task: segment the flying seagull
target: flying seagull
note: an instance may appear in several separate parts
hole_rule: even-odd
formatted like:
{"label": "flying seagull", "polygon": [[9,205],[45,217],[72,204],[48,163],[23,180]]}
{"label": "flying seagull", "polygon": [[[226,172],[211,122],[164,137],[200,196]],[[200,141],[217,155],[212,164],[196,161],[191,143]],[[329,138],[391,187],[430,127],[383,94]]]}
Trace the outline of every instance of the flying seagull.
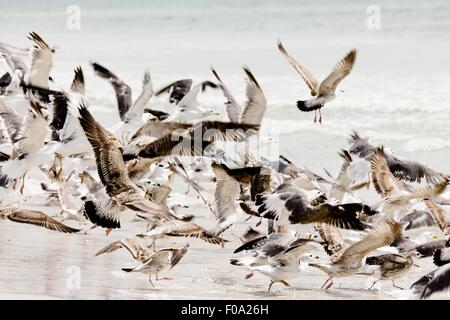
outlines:
{"label": "flying seagull", "polygon": [[145,191],[137,187],[130,179],[126,170],[122,155],[116,140],[111,137],[113,136],[95,120],[84,105],[80,105],[79,110],[80,116],[79,121],[94,152],[97,165],[97,169],[101,182],[106,188],[109,198],[105,206],[94,202],[87,202],[87,207],[85,204],[85,212],[89,219],[98,225],[110,229],[120,227],[119,216],[119,208],[126,207],[133,210],[147,213],[162,218],[171,219],[175,218],[169,211],[145,198]]}
{"label": "flying seagull", "polygon": [[46,214],[40,211],[23,209],[5,207],[0,209],[0,215],[6,216],[10,220],[16,222],[30,224],[35,225],[46,228],[46,229],[53,230],[65,233],[75,233],[80,231],[80,230],[68,226],[52,218]]}
{"label": "flying seagull", "polygon": [[440,183],[432,186],[417,190],[409,191],[403,188],[403,186],[395,177],[390,170],[385,155],[383,148],[377,148],[372,156],[370,173],[372,182],[376,191],[382,198],[385,204],[385,209],[395,212],[398,210],[403,210],[409,207],[410,200],[415,199],[431,198],[440,194],[445,190],[448,183],[447,179]]}
{"label": "flying seagull", "polygon": [[99,64],[91,61],[91,65],[97,75],[109,81],[113,87],[116,94],[117,102],[120,118],[122,121],[126,121],[134,117],[141,116],[147,103],[153,95],[153,89],[150,74],[147,70],[144,75],[143,85],[141,93],[133,104],[132,97],[132,91],[129,85],[128,85],[116,75],[106,68]]}
{"label": "flying seagull", "polygon": [[[396,179],[408,182],[416,182],[420,183],[424,178],[427,183],[438,184],[446,179],[445,175],[434,170],[421,163],[401,158],[395,155],[390,151],[386,149],[383,149],[383,155],[391,172],[395,177]],[[378,147],[371,144],[368,138],[364,138],[354,131],[351,135],[349,140],[350,146],[349,150],[350,154],[360,157],[370,162],[374,153]]]}
{"label": "flying seagull", "polygon": [[438,205],[434,203],[430,200],[427,199],[424,201],[428,209],[436,224],[442,232],[446,235],[450,235],[450,215],[445,209]]}
{"label": "flying seagull", "polygon": [[[383,246],[390,245],[400,233],[402,229],[401,225],[392,220],[388,219],[377,226],[368,233],[363,239],[349,246],[328,246],[331,250],[331,264],[327,264],[311,263],[310,266],[316,267],[329,275],[329,277],[323,285],[322,288],[328,289],[333,285],[333,277],[343,277],[352,275],[357,273],[363,266],[365,257],[371,252]],[[325,235],[331,235],[332,237],[336,237],[336,233],[326,232]],[[323,239],[332,243],[334,243],[335,239]],[[338,243],[342,243],[342,240],[337,240]]]}
{"label": "flying seagull", "polygon": [[191,89],[192,83],[193,83],[192,79],[182,79],[173,82],[163,87],[155,92],[155,96],[158,96],[164,93],[169,93],[169,99],[170,103],[173,103],[178,104]]}
{"label": "flying seagull", "polygon": [[31,57],[31,65],[27,73],[24,77],[25,84],[32,85],[43,88],[48,88],[48,83],[51,69],[53,65],[53,54],[56,50],[54,48],[50,48],[48,44],[35,32],[31,32],[28,36],[29,39],[33,41],[33,45],[30,51]]}
{"label": "flying seagull", "polygon": [[211,67],[211,71],[216,78],[219,84],[218,85],[227,99],[226,106],[226,111],[231,122],[236,122],[261,125],[261,123],[267,107],[267,102],[261,87],[248,67],[244,66],[243,69],[246,75],[246,100],[243,106],[239,104],[225,85],[213,67]]}
{"label": "flying seagull", "polygon": [[146,246],[140,238],[136,237],[131,237],[133,238],[128,238],[119,240],[112,243],[99,250],[95,255],[96,257],[105,253],[110,253],[115,251],[121,248],[125,248],[132,256],[135,260],[144,263],[154,251],[149,247],[151,246]]}
{"label": "flying seagull", "polygon": [[[288,54],[280,41],[278,41],[278,48],[292,66],[300,75],[309,87],[311,91],[312,98],[303,102],[302,100],[297,101],[297,106],[301,111],[306,112],[315,111],[315,114],[319,109],[319,122],[322,122],[321,108],[328,102],[335,98],[335,91],[337,86],[345,77],[349,75],[351,71],[356,58],[356,50],[354,49],[350,50],[336,65],[328,76],[324,80],[320,82],[304,67]],[[316,114],[314,120],[316,123]]]}
{"label": "flying seagull", "polygon": [[366,226],[358,219],[357,214],[361,212],[371,215],[377,213],[368,206],[360,203],[352,203],[333,205],[325,203],[314,206],[309,203],[307,193],[302,189],[290,183],[283,183],[271,194],[259,195],[256,199],[256,204],[258,207],[258,211],[262,217],[274,220],[278,220],[281,225],[287,222],[294,224],[299,223],[304,224],[322,222],[342,228],[349,229],[364,230]]}

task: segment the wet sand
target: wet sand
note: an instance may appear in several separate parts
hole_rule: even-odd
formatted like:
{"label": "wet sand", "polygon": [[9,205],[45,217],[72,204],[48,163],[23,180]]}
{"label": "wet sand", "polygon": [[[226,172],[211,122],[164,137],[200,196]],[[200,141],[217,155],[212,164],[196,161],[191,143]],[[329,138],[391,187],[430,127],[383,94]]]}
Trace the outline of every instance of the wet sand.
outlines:
{"label": "wet sand", "polygon": [[[317,269],[311,268],[299,273],[299,278],[289,282],[294,288],[287,288],[280,284],[275,284],[270,293],[266,292],[270,279],[260,274],[256,274],[249,279],[243,279],[248,272],[244,268],[230,265],[229,260],[233,251],[241,242],[236,235],[243,231],[247,224],[239,223],[232,229],[225,232],[224,236],[228,241],[223,248],[208,244],[198,239],[173,238],[157,241],[157,248],[188,241],[190,245],[188,253],[173,269],[160,275],[173,278],[173,280],[159,280],[154,288],[149,284],[147,275],[138,273],[124,273],[121,268],[137,265],[126,250],[122,249],[112,253],[94,257],[95,253],[104,246],[116,240],[134,235],[145,230],[146,224],[142,222],[132,222],[134,214],[127,212],[122,216],[122,229],[115,230],[108,236],[98,228],[90,230],[89,224],[85,226],[86,234],[63,234],[30,225],[15,223],[6,219],[0,220],[0,275],[0,299],[51,299],[55,298],[72,299],[416,299],[411,291],[393,288],[390,281],[381,281],[381,290],[366,290],[374,280],[374,277],[358,276],[346,278],[337,278],[333,287],[326,291],[319,289],[328,276]],[[414,268],[403,278],[397,281],[397,285],[407,288],[422,275],[434,269],[430,258],[419,260],[420,268]],[[209,227],[213,222],[206,210],[197,202],[198,207],[192,204],[189,210],[197,216],[195,222]],[[253,218],[249,223],[254,226],[258,220]],[[310,230],[312,226],[301,226],[305,231]],[[76,283],[78,269],[79,271],[79,288]],[[77,222],[67,221],[72,226],[77,226]],[[46,212],[55,212],[54,208]]]}

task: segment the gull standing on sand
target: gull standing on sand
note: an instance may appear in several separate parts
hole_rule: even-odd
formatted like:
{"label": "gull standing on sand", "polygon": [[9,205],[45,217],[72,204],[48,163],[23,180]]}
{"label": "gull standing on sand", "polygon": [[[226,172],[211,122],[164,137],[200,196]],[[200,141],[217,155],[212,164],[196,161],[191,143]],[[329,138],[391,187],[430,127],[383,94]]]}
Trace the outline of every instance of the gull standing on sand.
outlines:
{"label": "gull standing on sand", "polygon": [[[150,284],[154,287],[151,277],[153,273],[156,276],[155,281],[161,280],[158,277],[158,273],[168,268],[171,269],[180,261],[187,252],[189,247],[189,243],[185,243],[187,244],[177,246],[173,248],[162,249],[155,252],[151,254],[143,264],[134,268],[122,268],[123,271],[128,272],[138,272],[145,273],[149,275],[149,280]],[[170,278],[162,278],[166,279],[170,280]]]}

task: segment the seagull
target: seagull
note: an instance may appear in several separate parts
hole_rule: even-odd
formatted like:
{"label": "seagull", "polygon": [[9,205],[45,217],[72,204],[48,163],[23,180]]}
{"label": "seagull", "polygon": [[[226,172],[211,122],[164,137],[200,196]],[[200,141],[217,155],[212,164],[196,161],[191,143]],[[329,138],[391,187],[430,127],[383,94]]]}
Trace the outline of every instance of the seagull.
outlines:
{"label": "seagull", "polygon": [[[78,120],[78,111],[77,107],[80,102],[87,106],[89,104],[85,96],[85,85],[83,72],[80,66],[74,70],[74,77],[69,92],[52,90],[29,85],[24,85],[23,87],[39,92],[41,97],[52,97],[53,111],[52,116],[52,120],[49,126],[52,131],[52,141],[48,142],[42,150],[42,153],[55,154],[51,169],[55,170],[56,159],[60,159],[60,168],[58,174],[62,175],[62,158],[77,155],[92,153],[91,149]],[[76,169],[79,169],[77,165]]]}
{"label": "seagull", "polygon": [[199,93],[205,91],[208,87],[213,89],[218,88],[216,84],[210,81],[203,81],[190,89],[177,104],[176,110],[168,117],[162,121],[167,122],[190,122],[194,120],[204,119],[205,117],[213,115],[220,115],[216,111],[210,110],[205,109],[200,106],[197,100]]}
{"label": "seagull", "polygon": [[178,104],[191,89],[193,83],[192,79],[182,79],[171,83],[163,87],[157,91],[155,92],[155,96],[159,96],[164,93],[170,93],[169,95],[169,99],[170,103],[173,103]]}
{"label": "seagull", "polygon": [[424,201],[426,205],[429,210],[432,217],[435,223],[444,234],[445,235],[450,235],[450,214],[447,212],[440,206],[434,203],[430,200],[426,199]]}
{"label": "seagull", "polygon": [[30,51],[31,59],[31,65],[28,71],[24,76],[24,82],[28,85],[32,85],[43,88],[48,88],[48,83],[51,69],[53,65],[53,54],[56,50],[54,48],[50,48],[48,44],[35,32],[31,32],[28,36],[29,39],[33,41],[33,45]]}
{"label": "seagull", "polygon": [[368,265],[378,265],[380,270],[380,278],[373,283],[369,289],[372,289],[375,284],[381,280],[385,280],[387,279],[391,280],[394,287],[401,289],[403,289],[395,284],[395,280],[401,277],[407,273],[413,265],[419,267],[419,266],[415,264],[414,258],[417,256],[417,252],[410,252],[404,256],[397,254],[385,254],[377,256],[367,257],[365,263]]}
{"label": "seagull", "polygon": [[144,244],[142,240],[138,237],[128,238],[119,240],[112,243],[99,250],[95,255],[96,257],[105,253],[110,253],[115,251],[121,248],[125,248],[132,256],[136,260],[143,263],[148,260],[151,255],[154,251],[151,247]]}
{"label": "seagull", "polygon": [[43,112],[44,107],[38,103],[30,99],[30,106],[26,115],[22,121],[14,109],[0,99],[0,114],[3,120],[6,124],[13,149],[10,160],[0,163],[0,169],[2,174],[15,181],[20,177],[22,178],[22,185],[19,192],[23,193],[25,184],[25,177],[27,172],[32,168],[37,167],[45,162],[48,158],[39,150],[44,146],[45,140],[49,132],[47,124],[46,118]]}
{"label": "seagull", "polygon": [[85,202],[85,213],[91,221],[102,227],[107,228],[107,233],[113,228],[120,228],[119,213],[124,207],[134,210],[147,213],[161,218],[172,219],[175,217],[169,211],[145,198],[145,191],[137,187],[129,178],[122,158],[122,154],[116,141],[112,139],[110,134],[95,120],[84,105],[80,105],[79,110],[80,116],[79,120],[88,140],[92,147],[95,155],[97,166],[97,170],[102,183],[106,188],[106,192],[110,198],[106,202],[96,203],[91,201]]}
{"label": "seagull", "polygon": [[389,169],[383,148],[377,148],[373,154],[371,162],[371,172],[370,170],[371,179],[376,191],[382,198],[384,205],[384,210],[388,213],[395,213],[409,208],[411,200],[416,199],[431,198],[440,194],[445,190],[448,183],[447,178],[444,182],[422,189],[410,191],[405,190]]}
{"label": "seagull", "polygon": [[[328,76],[324,80],[320,82],[304,67],[288,54],[280,41],[278,41],[278,48],[292,66],[300,75],[310,89],[313,98],[305,101],[300,100],[296,103],[300,111],[306,112],[315,111],[315,114],[319,110],[319,123],[322,122],[321,108],[328,102],[335,98],[335,91],[337,86],[345,77],[349,75],[356,59],[356,49],[350,50],[336,65]],[[315,115],[314,122],[316,122],[316,115]]]}
{"label": "seagull", "polygon": [[308,194],[302,189],[297,187],[290,183],[283,183],[271,194],[257,196],[256,203],[258,207],[258,211],[262,217],[278,221],[279,224],[284,224],[288,222],[292,224],[300,223],[304,224],[318,222],[322,222],[346,229],[364,230],[366,226],[357,218],[357,213],[362,212],[371,215],[377,213],[366,205],[359,203],[352,203],[333,205],[326,203],[314,206],[309,203]]}
{"label": "seagull", "polygon": [[248,67],[244,66],[243,69],[246,76],[246,100],[242,106],[237,102],[223,82],[213,67],[211,67],[211,71],[216,78],[219,84],[219,86],[227,100],[226,104],[226,109],[230,122],[253,124],[260,125],[261,123],[267,107],[267,102],[263,92],[255,77]]}
{"label": "seagull", "polygon": [[[196,123],[186,130],[176,130],[160,138],[141,147],[141,151],[139,151],[138,156],[144,158],[154,158],[177,155],[180,156],[202,156],[205,149],[212,143],[216,141],[242,141],[246,137],[257,133],[259,129],[259,125],[216,121],[201,121]],[[130,153],[127,159],[135,157],[136,156]]]}
{"label": "seagull", "polygon": [[208,243],[219,245],[223,246],[225,240],[200,226],[198,224],[187,222],[173,221],[151,230],[145,233],[136,235],[139,237],[155,239],[154,240],[165,237],[191,237],[198,238]]}
{"label": "seagull", "polygon": [[107,79],[111,84],[116,94],[117,102],[120,118],[123,121],[128,121],[134,117],[141,116],[147,103],[153,95],[153,86],[151,80],[150,74],[147,70],[144,74],[143,87],[141,93],[136,100],[132,103],[132,90],[123,80],[106,68],[99,64],[91,61],[91,65],[93,68],[95,73],[102,78]]}
{"label": "seagull", "polygon": [[186,243],[186,244],[172,248],[162,249],[155,252],[151,254],[143,264],[134,268],[122,268],[123,271],[128,272],[139,272],[149,274],[149,280],[150,284],[154,287],[154,285],[151,278],[152,274],[156,274],[156,281],[160,280],[157,274],[167,268],[172,269],[181,260],[188,250],[190,244]]}
{"label": "seagull", "polygon": [[444,293],[448,293],[450,289],[450,263],[443,266],[434,270],[423,276],[411,285],[411,289],[420,292],[420,299],[428,299],[432,295],[440,292]]}
{"label": "seagull", "polygon": [[[424,178],[428,184],[437,184],[446,180],[446,176],[445,175],[434,170],[421,163],[401,158],[395,155],[387,149],[383,149],[383,155],[391,172],[396,179],[407,182],[416,182],[420,183]],[[358,133],[354,132],[351,135],[349,140],[350,146],[349,150],[350,154],[363,158],[370,162],[374,153],[379,147],[371,145],[367,138],[362,138]]]}
{"label": "seagull", "polygon": [[[333,277],[343,277],[352,275],[358,273],[364,264],[365,257],[371,252],[383,246],[391,244],[400,233],[402,228],[400,224],[392,220],[388,219],[375,227],[361,240],[345,248],[338,246],[331,246],[328,248],[332,249],[331,264],[310,263],[310,266],[316,267],[329,275],[329,277],[323,285],[322,288],[329,289],[333,284]],[[327,241],[335,242],[335,239],[327,239]],[[338,240],[338,243],[342,243],[342,240]],[[332,236],[336,236],[335,232]]]}
{"label": "seagull", "polygon": [[354,163],[353,159],[350,154],[347,150],[343,149],[339,154],[343,162],[339,170],[338,174],[332,183],[327,198],[332,199],[338,202],[343,203],[344,199],[347,194],[353,195],[354,191],[364,187],[367,183],[355,184],[355,179],[350,172],[350,168]]}
{"label": "seagull", "polygon": [[238,266],[246,266],[252,270],[252,274],[246,276],[247,279],[256,271],[271,278],[271,281],[268,288],[269,293],[273,284],[279,282],[290,287],[286,280],[299,277],[300,271],[299,266],[300,256],[309,251],[317,250],[321,246],[313,240],[298,238],[295,232],[290,232],[286,233],[276,233],[252,240],[238,248],[233,253],[237,253],[243,250],[249,250],[248,254],[240,258],[230,259],[230,264]]}
{"label": "seagull", "polygon": [[435,251],[433,254],[433,261],[436,266],[442,266],[446,264],[450,263],[450,238],[446,243],[446,247],[437,249]]}
{"label": "seagull", "polygon": [[407,224],[405,230],[415,229],[425,227],[429,227],[436,226],[436,224],[433,218],[429,212],[422,210],[416,210],[413,208],[411,212],[403,217],[399,222]]}
{"label": "seagull", "polygon": [[12,79],[10,74],[11,73],[7,72],[5,74],[0,77],[0,95],[2,95],[6,93],[7,89],[11,83]]}
{"label": "seagull", "polygon": [[42,212],[34,210],[21,209],[8,207],[0,208],[0,216],[6,216],[10,220],[16,222],[30,224],[40,226],[50,230],[53,230],[65,233],[76,233],[80,231],[80,230],[68,226],[52,218],[46,214]]}

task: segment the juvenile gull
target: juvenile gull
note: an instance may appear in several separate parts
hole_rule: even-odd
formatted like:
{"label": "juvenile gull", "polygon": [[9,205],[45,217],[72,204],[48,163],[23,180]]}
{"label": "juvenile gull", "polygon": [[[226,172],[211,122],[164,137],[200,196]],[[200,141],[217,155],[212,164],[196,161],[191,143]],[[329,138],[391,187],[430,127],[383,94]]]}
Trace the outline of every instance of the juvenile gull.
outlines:
{"label": "juvenile gull", "polygon": [[109,197],[107,203],[100,204],[93,202],[87,202],[88,206],[85,206],[85,212],[89,219],[98,225],[109,230],[120,227],[119,213],[125,206],[133,210],[143,212],[162,218],[173,219],[174,217],[169,211],[145,198],[145,191],[137,187],[130,179],[127,172],[122,158],[122,154],[116,142],[111,139],[111,135],[94,119],[85,106],[81,105],[79,109],[80,115],[79,121],[93,149],[95,155],[97,166],[97,170],[102,183],[106,187],[106,191]]}
{"label": "juvenile gull", "polygon": [[430,200],[426,199],[424,201],[426,205],[430,212],[430,213],[439,229],[446,235],[450,235],[450,214],[444,209],[440,206],[434,203]]}
{"label": "juvenile gull", "polygon": [[11,208],[5,207],[0,209],[0,215],[6,216],[10,220],[16,222],[30,224],[40,226],[50,230],[53,230],[65,233],[75,233],[80,231],[80,230],[68,226],[50,217],[46,214],[42,212],[34,210]]}
{"label": "juvenile gull", "polygon": [[96,257],[105,253],[110,253],[115,251],[121,248],[125,248],[132,256],[134,259],[143,263],[147,260],[154,251],[150,246],[145,245],[141,239],[137,237],[131,237],[133,238],[128,238],[115,241],[101,249],[95,254]]}
{"label": "juvenile gull", "polygon": [[149,280],[150,284],[154,287],[151,277],[154,273],[156,277],[156,281],[160,280],[158,277],[158,273],[168,268],[171,269],[181,260],[188,250],[190,244],[186,244],[172,248],[159,250],[151,254],[143,263],[143,264],[134,268],[122,268],[123,271],[128,272],[138,272],[145,273],[149,275]]}
{"label": "juvenile gull", "polygon": [[388,279],[392,281],[393,286],[400,289],[404,289],[395,284],[395,280],[401,277],[408,272],[413,265],[417,266],[415,263],[414,258],[417,254],[414,252],[410,252],[404,256],[397,254],[386,254],[377,256],[367,257],[366,262],[367,265],[378,265],[380,270],[380,278],[373,283],[369,289],[370,290],[378,281]]}

